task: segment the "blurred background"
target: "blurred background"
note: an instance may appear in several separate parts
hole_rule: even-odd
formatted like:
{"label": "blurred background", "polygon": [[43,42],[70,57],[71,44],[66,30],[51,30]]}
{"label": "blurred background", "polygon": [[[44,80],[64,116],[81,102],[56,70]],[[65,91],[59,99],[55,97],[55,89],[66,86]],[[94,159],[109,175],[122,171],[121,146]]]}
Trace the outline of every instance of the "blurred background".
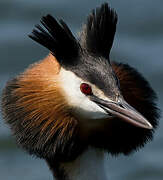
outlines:
{"label": "blurred background", "polygon": [[[63,18],[68,23],[74,34],[77,34],[91,9],[101,5],[101,3],[108,1],[96,0],[30,0],[26,1],[20,0],[0,0],[0,92],[5,85],[6,81],[24,70],[28,65],[41,59],[47,55],[48,51],[30,39],[26,36],[31,32],[35,24],[39,23],[40,17],[49,13],[58,18]],[[138,69],[144,75],[146,79],[150,81],[151,85],[158,94],[158,101],[160,109],[162,109],[163,103],[163,76],[163,0],[138,0],[134,1],[128,0],[110,0],[109,3],[117,11],[119,18],[115,40],[111,55],[112,59],[115,60],[128,63]],[[160,125],[155,134],[154,140],[148,144],[138,152],[128,157],[121,156],[117,157],[110,157],[110,162],[106,167],[111,180],[163,180],[163,121],[161,118]],[[52,179],[52,176],[45,162],[28,155],[16,147],[14,140],[11,136],[9,129],[3,122],[1,115],[0,118],[0,180],[39,180]]]}

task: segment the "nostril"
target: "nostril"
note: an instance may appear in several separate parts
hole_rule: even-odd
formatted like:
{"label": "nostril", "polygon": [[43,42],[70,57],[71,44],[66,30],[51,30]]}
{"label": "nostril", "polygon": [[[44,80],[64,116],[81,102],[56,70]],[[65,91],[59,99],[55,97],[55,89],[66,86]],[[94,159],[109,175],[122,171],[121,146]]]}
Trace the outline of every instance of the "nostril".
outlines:
{"label": "nostril", "polygon": [[125,107],[123,105],[119,103],[119,106],[123,108]]}

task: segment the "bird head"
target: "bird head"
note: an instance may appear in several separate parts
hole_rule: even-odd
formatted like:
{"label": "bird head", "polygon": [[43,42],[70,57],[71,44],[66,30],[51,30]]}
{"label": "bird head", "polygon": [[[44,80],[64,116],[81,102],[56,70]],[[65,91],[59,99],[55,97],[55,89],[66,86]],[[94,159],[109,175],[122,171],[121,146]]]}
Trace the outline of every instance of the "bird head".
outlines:
{"label": "bird head", "polygon": [[19,144],[30,153],[46,159],[58,159],[62,161],[73,159],[82,153],[89,146],[107,151],[113,154],[117,154],[122,153],[127,154],[143,146],[146,142],[152,138],[154,130],[157,126],[158,110],[155,103],[156,97],[148,82],[133,68],[125,64],[115,62],[110,60],[110,52],[116,30],[117,18],[116,12],[110,8],[107,4],[103,4],[100,8],[95,9],[88,17],[87,22],[84,26],[78,40],[73,35],[68,27],[63,20],[58,21],[50,15],[45,16],[41,20],[43,27],[37,25],[30,37],[34,40],[50,50],[50,55],[43,60],[29,67],[26,71],[10,81],[8,83],[3,93],[3,100],[2,104],[4,117],[11,128]]}

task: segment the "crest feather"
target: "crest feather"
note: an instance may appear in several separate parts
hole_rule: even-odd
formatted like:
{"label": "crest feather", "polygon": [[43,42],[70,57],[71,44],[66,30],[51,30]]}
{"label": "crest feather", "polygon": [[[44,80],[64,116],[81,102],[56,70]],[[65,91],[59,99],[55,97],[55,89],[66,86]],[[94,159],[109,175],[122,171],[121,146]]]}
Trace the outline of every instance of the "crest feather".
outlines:
{"label": "crest feather", "polygon": [[49,15],[42,17],[41,22],[41,23],[44,27],[44,28],[39,25],[35,25],[36,29],[33,30],[32,34],[29,35],[30,38],[49,49],[52,53],[57,59],[61,64],[67,64],[71,63],[72,65],[72,60],[76,57],[78,56],[79,48],[79,44],[66,24],[63,20],[60,20],[58,23],[57,20],[55,18],[50,15]]}
{"label": "crest feather", "polygon": [[92,13],[88,16],[87,23],[81,33],[81,44],[90,52],[96,55],[105,57],[105,58],[109,59],[109,54],[112,47],[113,42],[115,33],[116,32],[117,16],[116,12],[112,9],[109,7],[107,3],[104,3],[100,8],[96,8],[96,9],[92,11]]}

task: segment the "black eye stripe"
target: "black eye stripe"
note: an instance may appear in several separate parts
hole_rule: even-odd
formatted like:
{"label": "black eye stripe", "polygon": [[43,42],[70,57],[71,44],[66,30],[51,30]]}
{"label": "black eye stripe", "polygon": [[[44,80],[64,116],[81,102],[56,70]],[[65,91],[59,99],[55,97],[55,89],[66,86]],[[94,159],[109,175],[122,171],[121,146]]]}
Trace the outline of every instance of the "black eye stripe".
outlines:
{"label": "black eye stripe", "polygon": [[120,82],[117,76],[116,77],[116,82],[118,87],[120,88]]}
{"label": "black eye stripe", "polygon": [[113,75],[115,79],[116,83],[118,87],[119,89],[120,87],[120,82],[118,78],[115,73]]}

